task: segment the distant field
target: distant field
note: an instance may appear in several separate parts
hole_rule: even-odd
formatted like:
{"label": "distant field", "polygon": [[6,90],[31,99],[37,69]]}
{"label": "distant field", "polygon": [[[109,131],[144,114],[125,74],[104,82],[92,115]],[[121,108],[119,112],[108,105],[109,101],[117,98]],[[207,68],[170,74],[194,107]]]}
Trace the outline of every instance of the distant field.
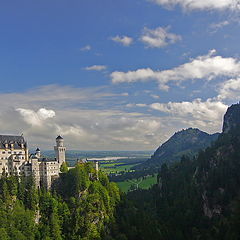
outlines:
{"label": "distant field", "polygon": [[135,171],[130,168],[134,168],[133,167],[144,162],[149,158],[149,157],[145,155],[143,156],[133,156],[125,158],[122,157],[122,158],[111,160],[103,160],[99,161],[100,165],[100,169],[108,174],[111,173],[120,173],[128,171]]}
{"label": "distant field", "polygon": [[123,163],[116,162],[106,163],[102,163],[101,161],[100,165],[100,169],[105,172],[108,173],[117,173],[125,171],[132,171],[131,168],[141,163],[139,162],[136,163],[133,159],[132,164],[131,162],[127,163],[121,162]]}
{"label": "distant field", "polygon": [[[133,166],[147,160],[151,155],[153,153],[150,151],[83,151],[71,150],[67,150],[66,153],[66,160],[69,164],[70,166],[74,166],[79,159],[98,160],[100,163],[101,167],[106,173],[113,172],[123,171],[127,171]],[[55,155],[54,151],[50,150],[46,151],[42,151],[42,155],[47,157],[50,158],[54,159]],[[119,165],[122,164],[126,164],[125,168],[122,166],[118,166],[114,167],[114,165]],[[110,171],[107,165],[109,164],[109,167],[112,167],[112,170]]]}
{"label": "distant field", "polygon": [[145,177],[145,179],[142,178],[140,179],[127,180],[123,182],[117,182],[117,184],[121,190],[121,191],[126,192],[127,192],[132,189],[133,190],[139,188],[143,189],[147,189],[151,187],[153,185],[157,183],[157,174],[153,175],[155,176],[151,176]]}

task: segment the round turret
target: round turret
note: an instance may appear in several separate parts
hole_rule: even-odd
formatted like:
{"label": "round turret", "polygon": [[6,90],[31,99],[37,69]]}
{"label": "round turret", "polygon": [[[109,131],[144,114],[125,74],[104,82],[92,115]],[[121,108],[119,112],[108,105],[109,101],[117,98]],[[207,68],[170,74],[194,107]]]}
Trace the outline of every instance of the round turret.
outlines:
{"label": "round turret", "polygon": [[57,146],[59,147],[63,147],[63,142],[64,142],[63,138],[59,135],[56,139]]}
{"label": "round turret", "polygon": [[39,148],[37,148],[35,154],[39,159],[41,157],[41,153]]}
{"label": "round turret", "polygon": [[56,139],[56,146],[54,147],[56,159],[59,163],[59,167],[61,166],[64,161],[65,163],[65,157],[66,147],[64,146],[64,142],[63,138],[59,135]]}

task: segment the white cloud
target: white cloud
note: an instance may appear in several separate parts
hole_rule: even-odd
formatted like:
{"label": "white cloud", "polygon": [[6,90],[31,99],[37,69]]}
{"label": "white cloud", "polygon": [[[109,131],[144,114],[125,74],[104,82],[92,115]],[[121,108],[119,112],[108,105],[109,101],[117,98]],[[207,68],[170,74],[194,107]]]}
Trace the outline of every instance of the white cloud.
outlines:
{"label": "white cloud", "polygon": [[155,99],[159,99],[161,97],[158,95],[152,94],[149,96]]}
{"label": "white cloud", "polygon": [[170,44],[173,44],[180,40],[181,40],[181,36],[169,32],[169,27],[165,28],[159,27],[155,29],[150,29],[145,27],[143,31],[143,33],[140,39],[147,47],[156,48],[161,48],[165,47]]}
{"label": "white cloud", "polygon": [[220,29],[230,24],[230,21],[226,20],[225,21],[217,22],[219,23],[214,23],[210,25],[210,29],[212,30],[212,33],[215,33]]}
{"label": "white cloud", "polygon": [[146,107],[147,105],[148,104],[144,104],[140,103],[135,105],[138,107]]}
{"label": "white cloud", "polygon": [[80,47],[80,51],[90,51],[91,50],[91,46],[89,45],[87,45],[85,46],[81,48]]}
{"label": "white cloud", "polygon": [[221,100],[225,100],[239,101],[240,99],[240,78],[236,78],[238,79],[231,79],[221,84],[219,90],[219,94],[217,98]]}
{"label": "white cloud", "polygon": [[15,110],[18,111],[21,115],[26,123],[27,123],[33,126],[39,126],[44,123],[43,122],[49,118],[51,118],[55,117],[55,113],[53,110],[49,110],[44,108],[41,108],[36,112],[30,109],[18,108]]}
{"label": "white cloud", "polygon": [[238,59],[229,57],[230,58],[226,58],[221,56],[215,56],[216,50],[211,50],[208,54],[204,56],[200,56],[194,59],[187,63],[181,65],[177,67],[167,70],[160,71],[160,70],[155,71],[149,68],[141,69],[134,71],[122,72],[116,71],[110,74],[113,83],[125,83],[139,82],[137,81],[143,82],[153,80],[157,81],[161,90],[168,90],[170,82],[174,82],[178,84],[184,81],[196,79],[202,79],[211,80],[218,77],[232,77],[240,75],[240,62]]}
{"label": "white cloud", "polygon": [[192,0],[149,0],[159,5],[169,8],[173,7],[177,5],[181,6],[183,9],[188,10],[238,10],[240,9],[240,5],[239,0]]}
{"label": "white cloud", "polygon": [[84,69],[88,71],[102,71],[107,69],[107,66],[103,65],[92,65],[94,66],[89,66],[85,68]]}
{"label": "white cloud", "polygon": [[133,38],[126,36],[117,36],[119,35],[116,36],[111,38],[111,40],[119,43],[123,45],[124,46],[130,46],[133,42]]}
{"label": "white cloud", "polygon": [[124,73],[126,72],[120,72],[116,71],[112,73],[111,74],[112,82],[115,83],[120,83],[127,82],[129,83],[139,81],[147,81],[150,79],[154,79],[155,72],[151,69],[149,68],[145,69],[139,69],[135,71],[131,71]]}
{"label": "white cloud", "polygon": [[184,123],[184,122],[188,124],[188,126],[201,128],[203,129],[210,130],[219,131],[219,127],[222,123],[223,116],[226,111],[228,106],[221,102],[213,99],[209,99],[203,102],[201,99],[196,99],[191,102],[178,102],[158,103],[154,103],[149,106],[151,109],[170,114],[172,116],[179,119],[180,122]]}

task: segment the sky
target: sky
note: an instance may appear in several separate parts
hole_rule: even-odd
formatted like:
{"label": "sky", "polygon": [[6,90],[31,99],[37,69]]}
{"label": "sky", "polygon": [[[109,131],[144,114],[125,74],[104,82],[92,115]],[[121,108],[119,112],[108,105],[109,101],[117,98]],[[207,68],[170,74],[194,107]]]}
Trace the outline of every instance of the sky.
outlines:
{"label": "sky", "polygon": [[154,150],[175,132],[189,127],[198,128],[209,133],[221,132],[223,115],[231,104],[239,102],[240,88],[240,54],[239,50],[240,34],[240,0],[234,0],[104,0],[68,0],[34,1],[0,0],[0,118],[1,134],[24,134],[30,148],[52,149],[57,135],[62,135],[68,149],[83,150]]}

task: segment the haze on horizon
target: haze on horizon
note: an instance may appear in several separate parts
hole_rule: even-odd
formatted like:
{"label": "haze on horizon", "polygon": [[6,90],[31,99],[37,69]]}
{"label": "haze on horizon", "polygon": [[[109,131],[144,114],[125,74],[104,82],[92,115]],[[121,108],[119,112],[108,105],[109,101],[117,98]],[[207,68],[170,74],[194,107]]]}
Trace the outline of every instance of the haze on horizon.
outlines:
{"label": "haze on horizon", "polygon": [[206,1],[170,0],[138,0],[134,1],[122,0],[102,0],[78,1],[46,1],[34,2],[29,0],[21,1],[1,2],[0,15],[1,28],[0,39],[0,80],[1,84],[0,97],[0,116],[1,134],[24,134],[31,148],[38,146],[43,149],[52,149],[57,135],[63,136],[68,149],[89,150],[153,150],[177,131],[189,127],[198,128],[209,133],[221,132],[223,116],[228,106],[239,101],[240,90],[239,17],[240,6],[237,0]]}

